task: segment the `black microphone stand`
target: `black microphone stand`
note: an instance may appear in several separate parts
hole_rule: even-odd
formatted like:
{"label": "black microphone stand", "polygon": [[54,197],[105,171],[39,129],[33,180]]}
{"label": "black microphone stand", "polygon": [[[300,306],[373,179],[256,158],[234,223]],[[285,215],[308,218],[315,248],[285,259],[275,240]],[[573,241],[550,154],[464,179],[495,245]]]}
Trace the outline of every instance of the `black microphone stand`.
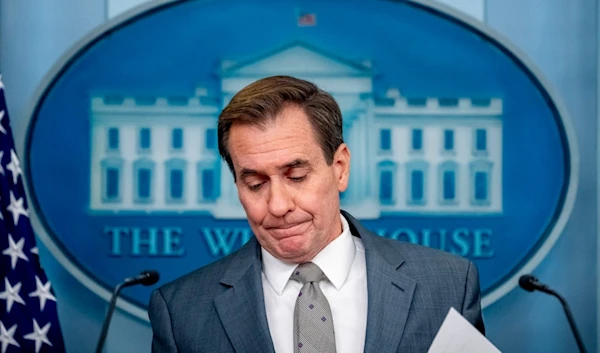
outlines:
{"label": "black microphone stand", "polygon": [[105,318],[100,336],[97,344],[96,353],[101,353],[105,342],[112,315],[114,311],[119,292],[125,287],[132,286],[137,284],[141,284],[145,286],[153,285],[158,281],[159,277],[158,272],[152,270],[143,271],[140,275],[131,278],[127,278],[121,283],[116,286],[112,294],[110,302],[107,313]]}
{"label": "black microphone stand", "polygon": [[519,285],[525,290],[531,292],[535,290],[538,290],[558,298],[562,305],[568,320],[570,326],[575,338],[578,348],[581,353],[586,353],[586,350],[582,340],[579,332],[576,326],[575,321],[571,312],[568,304],[566,300],[558,293],[546,285],[539,282],[537,278],[531,275],[522,275],[519,280]]}
{"label": "black microphone stand", "polygon": [[547,287],[545,287],[539,289],[539,290],[556,297],[560,301],[562,305],[575,338],[578,348],[581,353],[586,353],[586,350],[579,332],[576,326],[574,318],[570,310],[570,308],[566,300],[559,294],[555,291]]}
{"label": "black microphone stand", "polygon": [[117,285],[114,290],[112,294],[111,299],[105,319],[103,325],[102,329],[97,346],[96,353],[101,353],[104,345],[111,319],[113,313],[115,308],[118,295],[122,288],[136,284],[137,283],[131,282],[124,282]]}

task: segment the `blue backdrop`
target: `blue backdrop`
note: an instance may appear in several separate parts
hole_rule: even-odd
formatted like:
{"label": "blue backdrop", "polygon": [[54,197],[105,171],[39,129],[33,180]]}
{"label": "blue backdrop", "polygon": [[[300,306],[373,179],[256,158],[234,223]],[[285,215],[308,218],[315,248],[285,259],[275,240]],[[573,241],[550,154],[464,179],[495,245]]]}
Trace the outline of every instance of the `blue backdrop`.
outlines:
{"label": "blue backdrop", "polygon": [[[579,191],[574,210],[563,235],[535,273],[569,298],[589,350],[597,346],[597,311],[588,309],[597,307],[596,165],[596,74],[596,14],[582,2],[556,1],[552,5],[488,0],[486,4],[486,23],[511,40],[532,59],[564,99],[576,131],[581,163]],[[33,6],[26,1],[16,4],[3,1],[0,10],[0,64],[17,135],[23,141],[28,101],[50,66],[73,42],[104,21],[104,7],[101,1],[76,2],[64,1],[59,8],[45,9],[40,5]],[[143,37],[143,26],[121,34],[141,38],[137,48],[128,48],[135,53],[152,48],[160,40],[160,51],[154,53],[155,66],[127,67],[133,60],[89,55],[87,63],[97,60],[93,71],[85,71],[85,63],[75,75],[80,79],[78,88],[90,80],[108,88],[133,82],[133,89],[142,93],[165,94],[179,93],[182,86],[191,91],[196,83],[188,77],[206,77],[212,73],[200,71],[216,60],[210,53],[218,53],[236,57],[253,48],[252,42],[229,48],[201,28],[212,26],[210,19],[219,20],[218,14],[236,2],[216,3],[206,11],[216,11],[214,16],[207,15],[207,21],[196,29],[196,41],[214,46],[209,48],[165,40],[174,35],[157,17],[146,26],[166,29],[160,32],[165,37]],[[490,338],[502,351],[572,351],[575,346],[559,306],[554,300],[537,295],[528,295],[516,289],[484,310]],[[455,87],[444,86],[460,80],[463,95],[485,94],[494,95],[498,92],[484,91],[486,87],[506,85],[507,98],[506,115],[526,114],[517,108],[540,97],[526,97],[526,92],[510,91],[514,84],[514,76],[491,77],[484,75],[487,65],[503,65],[492,56],[475,58],[462,53],[449,40],[418,50],[457,52],[454,62],[463,64],[454,77],[441,77],[434,71],[402,70],[412,64],[409,56],[396,68],[393,62],[385,62],[386,55],[377,54],[377,46],[366,45],[360,55],[380,58],[386,73],[379,82],[383,88],[405,80],[411,82],[402,93],[406,95],[443,95]],[[106,304],[67,273],[40,244],[42,260],[57,293],[65,338],[71,351],[88,350],[95,343]],[[109,337],[109,351],[148,351],[150,334],[147,324],[122,312],[116,316]],[[310,28],[302,34],[303,39],[316,41],[334,51],[353,52],[353,40],[372,37],[373,33],[352,26],[358,15],[351,13],[346,24],[340,19],[348,34],[348,38],[311,38]],[[559,179],[538,178],[549,184],[560,184],[561,175],[549,172],[560,154],[560,146],[555,136],[548,148],[521,162],[534,164],[519,168],[516,160],[512,165],[515,170],[527,169],[536,184],[536,164],[544,166],[544,172]],[[193,60],[198,71],[179,77],[168,61],[170,52],[183,53],[180,61]],[[534,209],[547,214],[539,206],[553,206],[557,196],[545,193],[551,199],[543,202],[535,198],[521,210],[505,205],[516,213]],[[534,125],[505,126],[507,131],[525,131],[539,125],[530,120],[507,120],[507,124],[530,123]],[[111,65],[122,64],[130,76],[110,77]],[[508,169],[505,190],[516,194],[526,191],[508,187],[518,176]],[[40,119],[45,131],[61,133],[60,125],[52,126],[54,121]],[[260,15],[232,20],[241,26],[246,21],[261,24]],[[520,145],[505,143],[507,156],[516,156]],[[270,33],[269,39],[277,45],[287,32]],[[413,38],[403,37],[408,46],[423,39],[417,35]],[[67,113],[74,115],[86,107],[68,107]],[[404,27],[410,24],[398,24],[398,33],[411,33]],[[182,5],[180,16],[182,23],[186,23],[186,10]],[[382,13],[360,13],[366,20]],[[510,252],[511,242],[498,243]],[[426,28],[432,29],[441,23],[433,21]],[[210,88],[216,81],[206,80],[204,84]],[[50,190],[45,199],[51,200],[55,197]],[[289,19],[283,18],[281,26],[289,25]],[[42,14],[49,22],[36,21]],[[122,48],[114,46],[114,53],[122,52]],[[406,47],[398,46],[398,57]],[[144,92],[144,87],[152,87],[153,92]],[[88,14],[87,20],[82,20],[80,13]],[[394,37],[394,33],[387,30],[385,36]],[[194,31],[191,25],[180,30]],[[50,44],[43,38],[54,38]],[[294,25],[289,31],[299,30]]]}

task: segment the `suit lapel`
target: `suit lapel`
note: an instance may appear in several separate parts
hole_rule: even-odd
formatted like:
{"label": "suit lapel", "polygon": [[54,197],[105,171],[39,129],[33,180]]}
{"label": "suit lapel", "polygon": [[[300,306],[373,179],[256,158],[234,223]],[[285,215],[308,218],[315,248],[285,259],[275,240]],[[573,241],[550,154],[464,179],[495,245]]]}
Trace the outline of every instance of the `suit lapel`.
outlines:
{"label": "suit lapel", "polygon": [[221,284],[229,288],[215,299],[214,303],[221,322],[236,352],[274,352],[272,341],[270,336],[264,303],[261,275],[260,247],[253,237],[249,242],[236,256],[231,262],[230,266],[221,280]]}
{"label": "suit lapel", "polygon": [[414,280],[398,271],[404,260],[396,254],[389,253],[387,248],[378,243],[374,235],[361,226],[352,216],[342,211],[343,215],[348,220],[353,233],[360,236],[365,248],[368,290],[368,304],[367,327],[365,346],[365,353],[376,353],[397,352],[400,342],[408,316],[416,285]]}

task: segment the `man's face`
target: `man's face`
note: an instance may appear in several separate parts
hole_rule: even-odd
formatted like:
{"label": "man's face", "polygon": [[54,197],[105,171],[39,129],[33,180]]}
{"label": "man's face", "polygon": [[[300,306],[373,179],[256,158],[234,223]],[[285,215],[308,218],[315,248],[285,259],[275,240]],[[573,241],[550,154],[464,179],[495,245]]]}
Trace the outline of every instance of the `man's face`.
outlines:
{"label": "man's face", "polygon": [[344,143],[336,150],[332,165],[327,165],[323,152],[317,141],[307,116],[301,108],[291,106],[285,108],[276,119],[264,127],[245,125],[233,125],[230,130],[229,141],[229,148],[234,167],[239,198],[246,212],[249,223],[261,246],[274,256],[284,261],[298,263],[308,262],[342,232],[340,217],[339,192],[344,191],[348,184],[350,157],[348,147]]}

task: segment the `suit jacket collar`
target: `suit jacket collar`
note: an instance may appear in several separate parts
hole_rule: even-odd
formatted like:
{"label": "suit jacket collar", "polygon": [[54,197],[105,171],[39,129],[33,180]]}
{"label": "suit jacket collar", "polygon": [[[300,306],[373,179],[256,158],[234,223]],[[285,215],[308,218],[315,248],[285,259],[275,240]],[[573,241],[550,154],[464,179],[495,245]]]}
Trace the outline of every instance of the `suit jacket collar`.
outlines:
{"label": "suit jacket collar", "polygon": [[221,322],[236,352],[269,352],[274,353],[274,350],[267,321],[261,277],[262,264],[260,258],[260,247],[254,236],[249,241],[231,260],[227,269],[221,280],[222,286],[229,287],[225,291],[215,298],[214,303]]}
{"label": "suit jacket collar", "polygon": [[397,352],[408,316],[416,285],[415,280],[403,274],[399,269],[406,260],[395,251],[392,251],[386,244],[379,242],[375,235],[364,228],[359,222],[346,212],[342,210],[342,215],[348,220],[352,233],[361,237],[365,249],[368,290],[368,303],[367,328],[365,346],[365,352]]}

